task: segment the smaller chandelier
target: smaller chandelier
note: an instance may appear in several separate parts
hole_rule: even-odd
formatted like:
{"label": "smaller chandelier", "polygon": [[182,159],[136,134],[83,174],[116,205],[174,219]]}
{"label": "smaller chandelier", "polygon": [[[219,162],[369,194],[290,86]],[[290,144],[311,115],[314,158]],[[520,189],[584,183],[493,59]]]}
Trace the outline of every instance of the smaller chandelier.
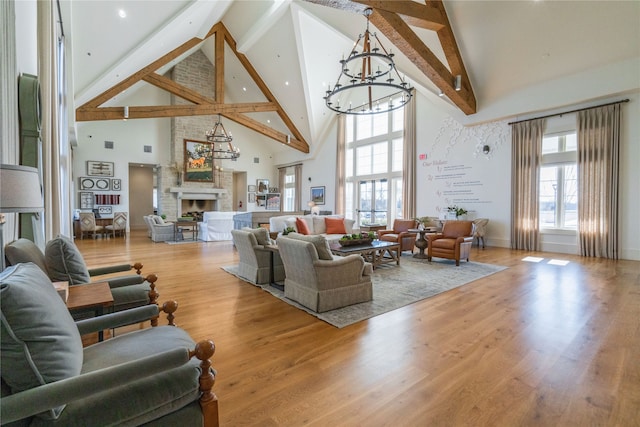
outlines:
{"label": "smaller chandelier", "polygon": [[232,145],[232,137],[231,133],[227,133],[220,119],[220,115],[218,115],[218,119],[213,129],[206,132],[206,139],[213,144],[213,159],[227,159],[236,161],[240,154],[240,150]]}
{"label": "smaller chandelier", "polygon": [[[324,98],[328,108],[338,113],[360,115],[388,112],[399,108],[408,103],[411,98],[411,88],[400,75],[393,60],[394,55],[385,49],[375,33],[369,32],[369,17],[373,12],[370,7],[363,12],[367,19],[367,26],[364,34],[359,35],[348,57],[340,61],[341,71],[336,83],[333,88],[329,87]],[[356,50],[361,41],[363,45],[361,54]],[[372,50],[371,45],[372,37],[376,42],[376,46]],[[374,64],[378,69],[373,71]]]}

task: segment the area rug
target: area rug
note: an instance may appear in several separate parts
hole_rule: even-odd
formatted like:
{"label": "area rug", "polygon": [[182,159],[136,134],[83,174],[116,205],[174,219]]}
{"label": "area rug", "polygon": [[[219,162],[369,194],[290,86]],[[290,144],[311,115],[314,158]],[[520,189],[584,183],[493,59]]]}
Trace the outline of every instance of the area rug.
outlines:
{"label": "area rug", "polygon": [[[316,313],[285,297],[283,292],[269,285],[256,285],[287,303],[307,312],[328,323],[338,328],[342,328],[355,323],[399,308],[455,288],[506,269],[502,266],[472,262],[462,262],[457,268],[454,261],[444,260],[434,260],[430,263],[425,260],[419,260],[407,255],[401,257],[400,266],[389,264],[378,267],[374,272],[372,277],[373,289],[373,300],[322,313]],[[238,277],[237,272],[237,265],[221,267],[225,271]],[[246,279],[240,278],[250,284]]]}

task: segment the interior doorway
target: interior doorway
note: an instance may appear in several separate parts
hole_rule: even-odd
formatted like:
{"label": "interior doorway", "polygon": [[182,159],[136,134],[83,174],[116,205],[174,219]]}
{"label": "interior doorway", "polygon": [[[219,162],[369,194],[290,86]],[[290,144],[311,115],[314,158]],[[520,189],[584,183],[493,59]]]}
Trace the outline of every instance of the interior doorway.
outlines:
{"label": "interior doorway", "polygon": [[247,210],[247,172],[233,172],[233,211],[246,212]]}
{"label": "interior doorway", "polygon": [[146,229],[146,225],[143,219],[143,215],[149,215],[154,213],[154,196],[156,189],[156,178],[155,165],[143,164],[129,164],[129,191],[128,195],[129,205],[129,225],[130,229]]}

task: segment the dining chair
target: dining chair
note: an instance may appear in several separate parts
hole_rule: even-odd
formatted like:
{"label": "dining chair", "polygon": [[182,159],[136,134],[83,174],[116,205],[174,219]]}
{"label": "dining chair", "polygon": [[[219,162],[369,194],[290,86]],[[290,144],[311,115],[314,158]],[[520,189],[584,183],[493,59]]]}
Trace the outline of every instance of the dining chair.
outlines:
{"label": "dining chair", "polygon": [[113,235],[114,238],[119,234],[126,238],[127,212],[115,212],[114,215],[112,224],[105,226],[105,230]]}
{"label": "dining chair", "polygon": [[96,220],[94,212],[80,212],[80,223],[81,239],[83,239],[85,234],[92,235],[95,239],[96,233],[104,233],[104,227],[96,224]]}

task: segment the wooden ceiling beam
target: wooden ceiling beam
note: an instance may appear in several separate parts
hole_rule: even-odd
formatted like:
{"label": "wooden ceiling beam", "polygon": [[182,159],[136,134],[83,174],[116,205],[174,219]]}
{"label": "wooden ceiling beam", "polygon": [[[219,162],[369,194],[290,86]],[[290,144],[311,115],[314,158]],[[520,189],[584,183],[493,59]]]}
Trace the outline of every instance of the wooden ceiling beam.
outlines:
{"label": "wooden ceiling beam", "polygon": [[[212,115],[220,114],[257,132],[304,153],[309,153],[309,146],[303,136],[246,57],[237,51],[236,43],[222,22],[217,22],[209,31],[204,39],[194,38],[140,70],[96,97],[76,110],[76,121],[109,120],[124,120],[125,107],[100,107],[100,106],[136,83],[142,80],[196,105],[140,106],[128,106],[128,119],[155,118],[163,118],[183,116]],[[215,99],[209,98],[187,87],[156,73],[157,70],[211,36],[215,36]],[[228,44],[267,99],[267,102],[224,104],[224,78],[225,42]],[[291,131],[292,137],[263,124],[242,113],[276,112],[287,127]]]}
{"label": "wooden ceiling beam", "polygon": [[[278,111],[278,107],[270,102],[257,103],[219,104],[218,103],[198,105],[173,105],[151,106],[128,106],[128,119],[161,118],[207,115],[253,113]],[[110,120],[120,120],[124,119],[124,107],[101,107],[97,108],[85,108],[81,111],[76,111],[76,120],[81,121]]]}
{"label": "wooden ceiling beam", "polygon": [[432,5],[421,4],[411,0],[397,0],[393,1],[373,0],[352,0],[355,2],[371,8],[375,10],[381,10],[400,15],[404,21],[411,25],[430,30],[439,31],[449,23],[446,17],[446,13],[443,17],[442,10]]}
{"label": "wooden ceiling beam", "polygon": [[245,115],[236,113],[223,113],[222,115],[230,120],[249,128],[281,143],[285,145],[305,153],[309,153],[309,148],[305,141],[302,141],[295,138],[287,135],[272,128],[267,126],[260,122]]}
{"label": "wooden ceiling beam", "polygon": [[132,75],[81,106],[76,111],[86,108],[96,108],[113,98],[135,84],[148,74],[153,73],[160,68],[189,50],[198,44],[202,42],[202,39],[194,37],[185,43]]}
{"label": "wooden ceiling beam", "polygon": [[[477,110],[476,99],[450,24],[445,8],[441,0],[425,0],[424,4],[410,0],[304,0],[310,2],[354,13],[363,14],[365,9],[372,8],[374,12],[370,17],[371,23],[382,33],[411,61],[461,110],[466,114],[474,114]],[[449,68],[447,68],[414,32],[409,25],[436,31],[446,57]],[[461,75],[461,87],[459,91],[455,91],[455,79],[457,75]]]}
{"label": "wooden ceiling beam", "polygon": [[439,88],[440,88],[449,99],[466,114],[474,114],[476,110],[476,100],[465,72],[460,91],[455,90],[455,76],[433,53],[397,14],[377,9],[370,17],[371,22]]}
{"label": "wooden ceiling beam", "polygon": [[143,78],[143,80],[157,87],[173,94],[195,104],[215,104],[216,100],[204,96],[198,92],[177,83],[173,80],[155,73],[151,73]]}

